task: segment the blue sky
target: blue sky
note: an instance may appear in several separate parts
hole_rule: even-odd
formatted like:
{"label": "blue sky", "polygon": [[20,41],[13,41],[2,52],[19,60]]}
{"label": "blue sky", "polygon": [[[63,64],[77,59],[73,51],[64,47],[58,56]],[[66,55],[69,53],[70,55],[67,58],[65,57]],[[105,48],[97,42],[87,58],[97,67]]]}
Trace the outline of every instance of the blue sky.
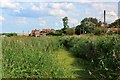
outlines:
{"label": "blue sky", "polygon": [[[103,10],[106,10],[107,12],[107,22],[110,23],[117,19],[118,7],[117,2],[81,2],[83,1],[79,2],[71,2],[67,3],[67,1],[65,2],[66,1],[59,3],[61,2],[51,2],[53,1],[45,2],[35,2],[34,0],[31,2],[19,2],[21,1],[16,2],[9,0],[5,0],[5,2],[1,2],[0,11],[1,11],[0,16],[0,27],[2,27],[2,32],[13,32],[22,33],[23,31],[26,33],[31,32],[31,30],[36,29],[48,28],[59,29],[63,28],[62,18],[66,16],[69,18],[69,26],[72,27],[81,23],[79,22],[86,17],[95,17],[99,20],[103,21]],[[85,0],[88,1],[90,0]]]}

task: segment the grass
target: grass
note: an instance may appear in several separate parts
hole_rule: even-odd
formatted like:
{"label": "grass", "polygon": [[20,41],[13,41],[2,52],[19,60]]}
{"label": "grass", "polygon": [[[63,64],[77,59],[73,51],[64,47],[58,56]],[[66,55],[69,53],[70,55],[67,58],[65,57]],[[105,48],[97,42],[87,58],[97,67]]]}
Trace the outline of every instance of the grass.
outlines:
{"label": "grass", "polygon": [[60,38],[58,37],[45,37],[41,38],[27,37],[8,37],[3,40],[3,46],[2,44],[3,50],[3,69],[4,73],[3,74],[3,78],[22,78],[26,77],[31,78],[75,78],[76,76],[77,75],[73,73],[75,67],[74,67],[71,65],[75,59],[75,58],[71,57],[69,52],[64,49],[63,48],[59,43],[58,39]]}
{"label": "grass", "polygon": [[[91,76],[89,74],[88,68],[90,67],[88,61],[84,59],[73,56],[74,52],[75,52],[78,50],[79,53],[79,47],[82,48],[81,51],[87,53],[87,47],[86,47],[86,51],[83,51],[84,48],[85,50],[85,47],[81,47],[85,45],[89,47],[91,46],[87,45],[89,41],[87,40],[95,41],[100,40],[100,41],[105,39],[106,42],[110,40],[107,40],[107,37],[112,37],[115,35],[109,36],[98,36],[90,35],[92,36],[86,35],[81,35],[79,36],[74,36],[56,37],[52,37],[54,36],[48,37],[42,37],[38,38],[34,37],[6,37],[3,39],[2,46],[2,58],[3,72],[4,72],[2,77],[5,78],[46,78],[79,78],[82,80],[90,80]],[[64,40],[65,39],[72,43],[71,44],[66,44],[71,46],[65,46],[70,48],[69,50],[65,48],[61,41],[62,40]],[[68,38],[70,37],[74,37],[74,39],[72,38]],[[85,42],[88,41],[87,43]],[[78,52],[77,54],[79,54]],[[72,42],[71,41],[72,39]],[[80,44],[82,45],[79,45]]]}

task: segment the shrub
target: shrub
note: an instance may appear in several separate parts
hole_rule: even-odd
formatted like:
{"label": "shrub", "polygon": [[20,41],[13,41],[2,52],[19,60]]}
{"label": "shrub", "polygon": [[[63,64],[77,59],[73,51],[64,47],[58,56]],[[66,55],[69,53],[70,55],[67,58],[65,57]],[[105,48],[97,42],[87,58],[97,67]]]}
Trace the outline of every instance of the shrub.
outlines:
{"label": "shrub", "polygon": [[[88,39],[82,38],[65,38],[65,41],[64,39],[63,44],[75,57],[80,58],[81,58],[88,61],[89,63],[88,71],[90,71],[92,76],[96,79],[105,80],[103,79],[108,80],[117,80],[120,75],[120,70],[119,66],[120,66],[119,62],[120,58],[120,41],[118,37],[117,36],[115,37],[101,37],[95,40],[93,40],[89,38]],[[90,67],[92,68],[89,68]]]}

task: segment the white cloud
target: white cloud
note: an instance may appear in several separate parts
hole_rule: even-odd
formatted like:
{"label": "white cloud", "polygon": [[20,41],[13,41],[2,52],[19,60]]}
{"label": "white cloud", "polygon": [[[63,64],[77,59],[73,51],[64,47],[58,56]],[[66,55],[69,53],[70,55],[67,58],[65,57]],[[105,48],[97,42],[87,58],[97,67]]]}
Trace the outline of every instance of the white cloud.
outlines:
{"label": "white cloud", "polygon": [[107,14],[113,16],[117,16],[117,13],[113,10],[109,11],[108,10]]}
{"label": "white cloud", "polygon": [[77,19],[70,19],[69,22],[71,25],[75,25],[79,23]]}
{"label": "white cloud", "polygon": [[40,9],[40,8],[34,5],[32,6],[32,10],[39,11]]}
{"label": "white cloud", "polygon": [[50,3],[51,9],[50,11],[49,9],[49,14],[57,16],[62,18],[63,17],[68,16],[69,11],[71,11],[75,9],[75,5],[74,7],[73,3],[52,3],[51,5]]}
{"label": "white cloud", "polygon": [[5,19],[3,16],[0,16],[0,23],[2,23]]}
{"label": "white cloud", "polygon": [[28,22],[27,23],[27,18],[23,17],[18,17],[16,21],[16,23],[21,24],[27,24]]}
{"label": "white cloud", "polygon": [[39,6],[41,9],[44,9],[48,7],[48,3],[40,3]]}
{"label": "white cloud", "polygon": [[54,3],[53,5],[52,3],[52,7],[56,9],[74,9],[74,7],[73,3]]}
{"label": "white cloud", "polygon": [[[98,20],[99,19],[103,21],[103,11],[106,10],[106,18],[107,16],[106,21],[109,22],[107,23],[112,22],[117,18],[117,9],[118,9],[116,5],[112,3],[106,3],[102,2],[104,3],[93,3],[89,4],[93,7],[93,10],[94,8],[97,13],[97,14],[93,14],[98,16]],[[97,11],[98,11],[99,12],[97,12]]]}
{"label": "white cloud", "polygon": [[52,15],[53,15],[61,17],[67,16],[66,12],[64,10],[60,9],[53,9],[48,12]]}
{"label": "white cloud", "polygon": [[48,9],[48,3],[39,3],[39,5],[32,4],[31,10],[32,9],[33,11],[37,11],[46,12],[44,13],[48,12],[47,7]]}
{"label": "white cloud", "polygon": [[98,10],[109,10],[107,11],[115,10],[116,9],[116,5],[115,5],[111,3],[107,4],[109,3],[91,3],[92,7]]}
{"label": "white cloud", "polygon": [[[118,2],[120,0],[12,0],[10,1],[19,2]],[[2,0],[2,2],[3,2],[8,0]]]}
{"label": "white cloud", "polygon": [[8,0],[9,1],[1,2],[1,6],[0,7],[3,8],[7,8],[12,9],[16,12],[21,12],[19,11],[23,8],[20,6],[20,3],[12,2],[11,2]]}
{"label": "white cloud", "polygon": [[45,25],[46,27],[46,22],[47,21],[43,20],[43,18],[39,18],[39,25],[44,27]]}
{"label": "white cloud", "polygon": [[59,26],[59,24],[57,23],[54,24],[57,26]]}
{"label": "white cloud", "polygon": [[16,9],[18,4],[19,3],[7,2],[2,2],[1,5],[2,8],[9,8]]}

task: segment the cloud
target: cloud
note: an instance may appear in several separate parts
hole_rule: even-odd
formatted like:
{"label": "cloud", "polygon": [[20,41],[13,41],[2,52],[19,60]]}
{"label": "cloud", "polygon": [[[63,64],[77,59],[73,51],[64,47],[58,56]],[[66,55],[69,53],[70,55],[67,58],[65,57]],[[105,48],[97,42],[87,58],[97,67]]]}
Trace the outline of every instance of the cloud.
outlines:
{"label": "cloud", "polygon": [[11,9],[15,11],[16,12],[21,12],[19,11],[23,8],[20,6],[20,3],[10,2],[11,1],[7,1],[5,2],[1,2],[1,4],[0,8],[7,9]]}
{"label": "cloud", "polygon": [[91,6],[97,10],[108,10],[109,11],[117,9],[116,4],[114,3],[108,3],[102,2],[104,3],[100,2],[102,3],[98,2],[100,3],[91,3]]}
{"label": "cloud", "polygon": [[53,5],[52,3],[52,7],[56,9],[74,9],[74,7],[73,3],[54,3]]}
{"label": "cloud", "polygon": [[62,17],[67,16],[67,14],[64,10],[60,9],[53,9],[49,11],[49,14],[56,16]]}
{"label": "cloud", "polygon": [[2,23],[5,19],[3,16],[0,16],[0,23]]}
{"label": "cloud", "polygon": [[117,13],[113,10],[109,11],[108,10],[107,14],[113,16],[117,16]]}
{"label": "cloud", "polygon": [[39,3],[39,5],[37,5],[33,4],[31,9],[34,10],[39,11],[43,11],[48,7],[48,3]]}
{"label": "cloud", "polygon": [[28,9],[21,10],[19,13],[10,13],[10,15],[19,17],[23,17],[36,18],[40,17],[49,16],[51,14],[48,14],[48,12],[36,10],[32,10],[28,8]]}
{"label": "cloud", "polygon": [[[118,2],[120,0],[12,0],[10,1],[19,2]],[[2,0],[2,2],[3,2],[8,0]]]}
{"label": "cloud", "polygon": [[27,23],[27,18],[23,17],[18,17],[16,21],[16,23],[21,24],[27,24],[28,22]]}
{"label": "cloud", "polygon": [[42,19],[44,18],[39,18],[39,25],[44,27],[45,25],[46,27],[46,23],[47,24],[45,20]]}
{"label": "cloud", "polygon": [[57,16],[62,18],[66,16],[69,16],[69,13],[74,10],[75,10],[75,5],[72,3],[53,3],[49,4],[50,6],[49,14],[50,14],[54,16]]}
{"label": "cloud", "polygon": [[56,26],[59,26],[59,23],[55,23]]}
{"label": "cloud", "polygon": [[40,8],[34,5],[33,5],[31,9],[37,11],[41,10],[40,9]]}
{"label": "cloud", "polygon": [[69,22],[71,25],[75,25],[79,23],[77,19],[70,19]]}
{"label": "cloud", "polygon": [[88,5],[91,5],[94,11],[98,13],[97,14],[93,14],[89,13],[89,15],[93,15],[97,17],[98,17],[98,19],[103,21],[103,11],[106,10],[106,18],[107,16],[106,21],[109,23],[115,20],[117,16],[117,9],[118,9],[116,5],[118,4],[116,3],[111,3],[107,2],[109,3],[103,2],[99,3],[101,2],[97,3],[99,2],[95,3],[91,3]]}

